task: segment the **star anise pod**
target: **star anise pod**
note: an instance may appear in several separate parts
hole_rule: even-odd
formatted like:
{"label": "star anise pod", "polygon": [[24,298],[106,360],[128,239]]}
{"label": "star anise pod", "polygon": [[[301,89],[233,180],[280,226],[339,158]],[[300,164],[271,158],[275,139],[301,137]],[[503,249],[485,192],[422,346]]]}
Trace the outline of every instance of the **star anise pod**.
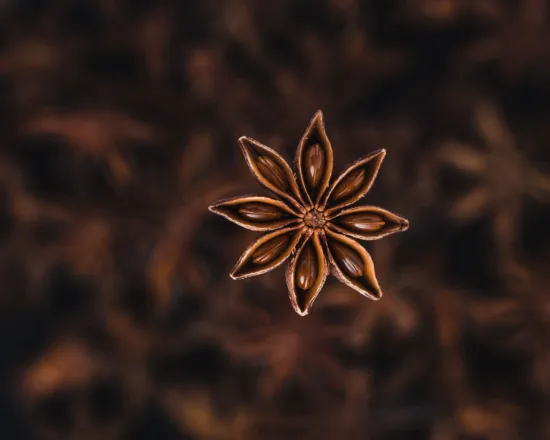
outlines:
{"label": "star anise pod", "polygon": [[354,238],[362,240],[374,240],[408,228],[408,221],[384,209],[373,206],[350,207],[370,190],[385,156],[385,149],[378,150],[354,162],[332,184],[333,151],[325,131],[322,113],[318,110],[300,141],[296,155],[296,178],[286,161],[275,151],[251,138],[243,137],[239,139],[247,164],[259,183],[277,195],[280,200],[253,195],[221,200],[208,208],[247,229],[267,232],[250,245],[241,257],[230,275],[235,280],[263,274],[279,266],[291,257],[286,272],[286,279],[291,302],[297,314],[306,315],[323,286],[329,273],[329,261],[334,277],[369,298],[376,300],[381,299],[382,293],[375,275],[374,265],[370,255]]}

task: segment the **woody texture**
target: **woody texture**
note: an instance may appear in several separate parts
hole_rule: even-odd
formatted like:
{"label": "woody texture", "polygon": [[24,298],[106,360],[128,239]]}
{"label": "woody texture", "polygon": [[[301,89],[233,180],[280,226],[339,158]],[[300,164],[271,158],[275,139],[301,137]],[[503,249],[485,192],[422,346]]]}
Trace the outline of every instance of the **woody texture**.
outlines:
{"label": "woody texture", "polygon": [[238,280],[266,273],[287,262],[286,281],[291,304],[299,315],[306,316],[331,273],[341,282],[370,299],[377,300],[382,297],[382,290],[377,280],[373,261],[370,255],[357,240],[376,240],[397,232],[405,231],[409,224],[406,219],[380,207],[367,205],[352,207],[371,190],[386,153],[384,149],[376,150],[351,164],[333,181],[333,149],[325,131],[322,112],[318,111],[311,121],[300,141],[296,152],[294,173],[285,160],[274,150],[251,138],[241,136],[239,140],[247,165],[259,183],[274,194],[278,198],[250,195],[221,200],[210,206],[210,210],[247,229],[264,232],[243,253],[230,275],[233,279]]}

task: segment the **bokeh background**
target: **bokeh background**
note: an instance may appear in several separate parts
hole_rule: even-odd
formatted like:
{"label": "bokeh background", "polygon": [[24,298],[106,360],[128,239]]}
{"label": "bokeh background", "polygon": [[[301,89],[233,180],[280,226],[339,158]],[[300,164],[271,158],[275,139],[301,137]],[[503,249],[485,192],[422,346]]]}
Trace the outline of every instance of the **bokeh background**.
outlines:
{"label": "bokeh background", "polygon": [[[547,0],[281,0],[275,1],[1,0],[0,13],[0,439],[146,440],[350,439],[411,440],[547,440],[550,436],[550,5]],[[331,279],[308,316],[302,319],[291,310],[282,270],[236,283],[227,274],[255,235],[208,212],[206,205],[222,197],[263,191],[249,174],[236,140],[246,134],[274,148],[290,160],[311,116],[321,108],[335,152],[336,173],[351,161],[381,147],[389,151],[376,183],[365,199],[409,218],[412,227],[405,233],[368,243],[385,296],[380,302],[371,302]]]}

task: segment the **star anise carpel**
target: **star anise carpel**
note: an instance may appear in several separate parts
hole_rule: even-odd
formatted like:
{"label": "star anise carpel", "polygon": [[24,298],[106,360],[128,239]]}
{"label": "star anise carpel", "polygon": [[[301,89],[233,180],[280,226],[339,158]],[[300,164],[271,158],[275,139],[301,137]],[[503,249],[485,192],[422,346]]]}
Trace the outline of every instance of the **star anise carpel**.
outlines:
{"label": "star anise carpel", "polygon": [[376,177],[386,153],[383,149],[375,151],[349,165],[336,180],[331,183],[333,167],[333,151],[325,130],[322,113],[318,110],[301,139],[296,152],[296,176],[285,160],[274,150],[248,137],[241,137],[239,141],[249,168],[260,184],[276,195],[278,199],[253,195],[238,197],[219,201],[210,206],[210,210],[247,229],[265,232],[245,250],[230,275],[235,280],[263,274],[290,260],[285,275],[291,302],[297,314],[306,315],[323,286],[330,271],[340,281],[369,298],[376,300],[381,299],[382,291],[377,281],[371,256],[356,240],[373,240],[408,229],[408,220],[376,206],[351,207],[369,191]]}

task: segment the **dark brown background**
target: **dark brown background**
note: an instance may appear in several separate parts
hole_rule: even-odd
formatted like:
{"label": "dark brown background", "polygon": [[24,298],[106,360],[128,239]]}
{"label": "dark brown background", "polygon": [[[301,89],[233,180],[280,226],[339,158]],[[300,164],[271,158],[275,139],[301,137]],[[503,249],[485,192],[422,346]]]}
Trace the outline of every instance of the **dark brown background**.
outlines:
{"label": "dark brown background", "polygon": [[[550,3],[544,0],[216,1],[4,0],[0,2],[0,438],[5,439],[319,439],[542,440],[550,438],[550,48]],[[410,219],[410,231],[369,244],[385,296],[376,304],[331,280],[306,318],[292,312],[281,271],[234,283],[227,274],[254,234],[209,213],[205,207],[217,198],[262,191],[248,173],[237,143],[238,136],[249,135],[290,157],[315,110],[322,109],[335,152],[337,172],[354,159],[382,147],[389,153],[366,203],[379,204]]]}

